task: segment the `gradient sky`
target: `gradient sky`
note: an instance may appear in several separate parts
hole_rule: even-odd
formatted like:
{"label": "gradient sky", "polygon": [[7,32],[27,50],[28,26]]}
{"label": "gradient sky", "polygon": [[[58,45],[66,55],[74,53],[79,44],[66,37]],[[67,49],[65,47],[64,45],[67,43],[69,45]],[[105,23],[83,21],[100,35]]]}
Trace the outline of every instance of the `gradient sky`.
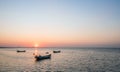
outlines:
{"label": "gradient sky", "polygon": [[32,46],[35,44],[39,44],[40,47],[59,46],[68,46],[72,47],[77,46],[75,47],[82,46],[89,46],[116,47],[120,47],[120,0],[0,0],[0,46]]}

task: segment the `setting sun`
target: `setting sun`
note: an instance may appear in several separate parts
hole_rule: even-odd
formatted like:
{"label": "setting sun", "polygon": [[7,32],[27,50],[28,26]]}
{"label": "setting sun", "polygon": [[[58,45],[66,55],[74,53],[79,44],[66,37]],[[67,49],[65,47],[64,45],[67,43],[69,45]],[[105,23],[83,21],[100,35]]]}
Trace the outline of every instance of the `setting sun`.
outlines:
{"label": "setting sun", "polygon": [[33,46],[35,47],[38,47],[39,45],[37,43]]}

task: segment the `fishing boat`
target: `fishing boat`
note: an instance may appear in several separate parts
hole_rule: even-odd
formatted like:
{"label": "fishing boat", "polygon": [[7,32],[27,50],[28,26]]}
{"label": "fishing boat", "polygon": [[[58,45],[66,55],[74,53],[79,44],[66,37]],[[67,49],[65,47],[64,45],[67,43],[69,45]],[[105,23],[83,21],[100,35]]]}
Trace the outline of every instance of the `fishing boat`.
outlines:
{"label": "fishing boat", "polygon": [[51,58],[51,54],[47,55],[45,55],[43,56],[39,55],[38,57],[36,54],[35,58],[37,61],[46,59],[50,59]]}
{"label": "fishing boat", "polygon": [[49,52],[46,52],[46,54],[49,54]]}
{"label": "fishing boat", "polygon": [[60,51],[53,51],[53,53],[60,53],[62,51],[58,50]]}
{"label": "fishing boat", "polygon": [[26,50],[17,50],[17,52],[26,52]]}

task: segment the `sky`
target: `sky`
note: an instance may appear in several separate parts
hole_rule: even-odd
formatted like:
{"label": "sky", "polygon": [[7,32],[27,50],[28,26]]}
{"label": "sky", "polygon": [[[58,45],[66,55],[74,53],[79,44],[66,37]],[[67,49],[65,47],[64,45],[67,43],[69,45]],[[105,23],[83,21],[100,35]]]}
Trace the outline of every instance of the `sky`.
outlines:
{"label": "sky", "polygon": [[92,47],[96,46],[99,47],[120,47],[120,0],[0,0],[0,46],[19,46],[17,47],[24,46],[33,46],[37,44],[40,47],[85,47],[83,46]]}

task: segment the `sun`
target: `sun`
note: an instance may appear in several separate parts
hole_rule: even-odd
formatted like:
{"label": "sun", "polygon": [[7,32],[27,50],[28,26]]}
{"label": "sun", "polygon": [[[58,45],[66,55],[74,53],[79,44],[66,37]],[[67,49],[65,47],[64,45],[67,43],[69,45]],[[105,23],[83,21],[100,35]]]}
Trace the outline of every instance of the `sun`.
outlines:
{"label": "sun", "polygon": [[40,45],[36,43],[35,45],[34,43],[34,47],[38,47]]}

